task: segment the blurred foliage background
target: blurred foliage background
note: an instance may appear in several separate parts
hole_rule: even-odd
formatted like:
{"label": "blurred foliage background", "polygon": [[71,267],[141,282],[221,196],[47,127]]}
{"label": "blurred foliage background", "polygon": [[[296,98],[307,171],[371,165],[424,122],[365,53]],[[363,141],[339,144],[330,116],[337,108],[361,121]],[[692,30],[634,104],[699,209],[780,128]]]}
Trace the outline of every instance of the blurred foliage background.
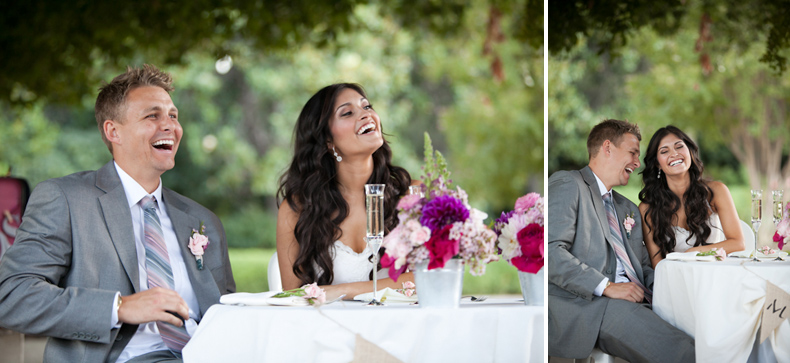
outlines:
{"label": "blurred foliage background", "polygon": [[[667,1],[656,7],[643,2],[626,0],[605,6],[610,1],[550,3],[549,8],[548,141],[548,175],[558,170],[578,169],[587,164],[586,137],[592,127],[605,118],[627,119],[640,125],[643,137],[641,145],[643,153],[654,131],[671,123],[688,133],[699,145],[707,176],[725,182],[732,192],[741,220],[750,220],[750,189],[764,189],[764,206],[770,206],[770,189],[790,189],[790,165],[788,159],[790,80],[783,70],[790,31],[788,19],[790,2],[757,0],[742,2],[723,0],[688,1]],[[758,245],[767,245],[774,230],[770,210],[766,208]],[[641,177],[636,175],[622,191],[638,204],[637,194],[641,187]],[[569,18],[581,18],[572,32],[562,27],[555,33],[555,22],[567,22]],[[552,16],[552,9],[566,11],[566,16]]]}
{"label": "blurred foliage background", "polygon": [[164,184],[213,210],[223,221],[231,248],[275,248],[277,181],[291,160],[293,127],[301,107],[316,90],[335,82],[354,82],[363,85],[380,116],[397,164],[406,167],[415,179],[419,179],[424,131],[432,136],[435,148],[447,155],[454,182],[468,191],[471,203],[495,219],[501,211],[512,209],[516,198],[528,192],[543,190],[543,2],[531,0],[371,1],[342,0],[329,2],[264,0],[237,2],[218,0],[119,2],[38,0],[0,3],[0,169],[0,173],[26,178],[33,186],[46,179],[98,168],[112,158],[101,140],[92,112],[98,87],[131,65],[153,64],[173,74],[176,89],[172,94],[185,133],[173,169],[163,175]]}

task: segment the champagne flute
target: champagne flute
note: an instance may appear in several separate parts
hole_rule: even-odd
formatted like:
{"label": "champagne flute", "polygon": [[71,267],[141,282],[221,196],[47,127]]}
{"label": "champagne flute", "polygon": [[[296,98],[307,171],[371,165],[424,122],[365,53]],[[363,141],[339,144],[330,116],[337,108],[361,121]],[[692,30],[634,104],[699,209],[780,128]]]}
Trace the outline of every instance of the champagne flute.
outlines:
{"label": "champagne flute", "polygon": [[423,186],[421,185],[411,185],[408,190],[408,194],[411,195],[418,195],[422,198],[424,197],[424,193]]}
{"label": "champagne flute", "polygon": [[775,227],[780,223],[783,218],[783,190],[772,190],[773,204],[772,208],[773,220]]}
{"label": "champagne flute", "polygon": [[373,283],[374,287],[373,296],[373,300],[367,305],[384,305],[377,300],[377,278],[378,256],[379,250],[382,244],[384,231],[383,226],[384,188],[385,184],[365,184],[366,204],[366,241],[373,254]]}
{"label": "champagne flute", "polygon": [[762,215],[762,190],[751,190],[751,223],[755,233],[755,238],[757,242],[758,239],[758,231],[761,225]]}

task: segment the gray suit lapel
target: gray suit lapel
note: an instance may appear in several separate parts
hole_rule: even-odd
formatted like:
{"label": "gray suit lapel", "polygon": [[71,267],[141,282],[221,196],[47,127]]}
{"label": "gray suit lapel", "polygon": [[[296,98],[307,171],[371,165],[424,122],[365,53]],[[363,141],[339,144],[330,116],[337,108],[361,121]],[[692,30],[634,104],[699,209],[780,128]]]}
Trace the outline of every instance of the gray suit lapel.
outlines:
{"label": "gray suit lapel", "polygon": [[590,194],[601,228],[604,232],[606,240],[610,245],[613,237],[610,230],[606,213],[606,211],[596,178],[591,169],[588,166],[581,169],[582,176],[588,186]]}
{"label": "gray suit lapel", "polygon": [[106,226],[123,267],[136,292],[140,292],[138,262],[131,214],[125,192],[113,163],[109,162],[97,171],[96,187],[105,192],[99,199]]}
{"label": "gray suit lapel", "polygon": [[205,265],[202,270],[198,270],[195,257],[188,248],[188,242],[193,229],[198,230],[201,222],[198,218],[188,214],[188,207],[179,201],[174,192],[170,191],[169,189],[163,188],[163,198],[167,206],[169,216],[173,224],[176,236],[187,271],[191,285],[197,298],[200,309],[200,317],[202,317],[211,305],[218,301],[221,294],[214,279],[210,271],[210,267]]}

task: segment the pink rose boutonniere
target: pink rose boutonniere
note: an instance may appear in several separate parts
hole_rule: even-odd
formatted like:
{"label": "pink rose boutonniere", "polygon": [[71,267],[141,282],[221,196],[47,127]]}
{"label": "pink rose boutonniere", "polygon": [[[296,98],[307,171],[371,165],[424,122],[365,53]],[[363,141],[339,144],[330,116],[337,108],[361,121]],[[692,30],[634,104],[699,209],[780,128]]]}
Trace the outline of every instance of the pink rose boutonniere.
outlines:
{"label": "pink rose boutonniere", "polygon": [[191,252],[195,257],[198,269],[201,270],[203,269],[203,255],[205,250],[210,243],[208,238],[205,234],[205,225],[201,221],[199,231],[194,229],[192,231],[189,241],[188,246]]}
{"label": "pink rose boutonniere", "polygon": [[630,215],[626,215],[626,217],[623,222],[624,227],[626,231],[627,237],[628,238],[630,238],[631,234],[632,227],[634,226],[635,222],[633,218],[633,211]]}

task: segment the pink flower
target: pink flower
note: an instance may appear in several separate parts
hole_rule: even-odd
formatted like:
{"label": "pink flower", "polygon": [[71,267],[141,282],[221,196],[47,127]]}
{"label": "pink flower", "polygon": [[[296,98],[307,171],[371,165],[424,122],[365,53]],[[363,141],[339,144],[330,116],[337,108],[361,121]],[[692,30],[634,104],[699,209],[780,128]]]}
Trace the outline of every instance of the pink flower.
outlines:
{"label": "pink flower", "polygon": [[631,214],[624,219],[623,224],[626,231],[627,237],[630,238],[631,231],[633,226],[635,225],[635,221],[632,217]]}
{"label": "pink flower", "polygon": [[536,223],[531,223],[518,232],[517,237],[521,250],[521,255],[511,259],[511,263],[521,271],[536,274],[544,264],[544,248],[543,244],[544,232],[544,228]]}
{"label": "pink flower", "polygon": [[411,281],[407,281],[403,283],[403,288],[406,289],[412,289],[416,288],[416,285]]}
{"label": "pink flower", "polygon": [[715,252],[715,258],[717,261],[721,261],[725,260],[727,256],[725,250],[722,248],[715,248],[713,249]]}
{"label": "pink flower", "polygon": [[525,195],[517,199],[515,203],[515,209],[516,213],[523,213],[534,206],[536,202],[540,199],[540,194],[532,192]]}
{"label": "pink flower", "polygon": [[386,253],[381,257],[381,264],[383,268],[389,268],[388,276],[396,282],[400,275],[406,271],[408,264],[404,264],[399,268],[395,268],[395,264],[397,259],[393,257]]}
{"label": "pink flower", "polygon": [[422,198],[418,195],[414,194],[410,194],[405,196],[401,198],[397,206],[397,208],[401,210],[408,211],[415,207],[419,203]]}
{"label": "pink flower", "polygon": [[[787,239],[790,238],[790,219],[784,218],[777,226],[777,230],[773,237],[773,241],[778,243],[778,247],[780,250],[783,249]],[[787,205],[790,206],[790,203]]]}
{"label": "pink flower", "polygon": [[326,299],[325,290],[319,287],[316,282],[311,284],[305,285],[302,288],[305,294],[304,297],[312,305],[320,305],[325,303]]}
{"label": "pink flower", "polygon": [[189,240],[188,246],[192,254],[196,256],[202,256],[209,243],[208,237],[202,234],[200,234],[193,230],[193,233]]}
{"label": "pink flower", "polygon": [[411,289],[404,289],[404,295],[408,297],[410,297],[414,295],[415,291],[413,288],[409,288]]}
{"label": "pink flower", "polygon": [[425,244],[430,254],[430,258],[428,268],[429,270],[444,267],[446,261],[452,258],[459,253],[459,245],[458,241],[449,239],[449,233],[452,228],[452,225],[447,225],[439,229],[437,229],[430,239]]}

